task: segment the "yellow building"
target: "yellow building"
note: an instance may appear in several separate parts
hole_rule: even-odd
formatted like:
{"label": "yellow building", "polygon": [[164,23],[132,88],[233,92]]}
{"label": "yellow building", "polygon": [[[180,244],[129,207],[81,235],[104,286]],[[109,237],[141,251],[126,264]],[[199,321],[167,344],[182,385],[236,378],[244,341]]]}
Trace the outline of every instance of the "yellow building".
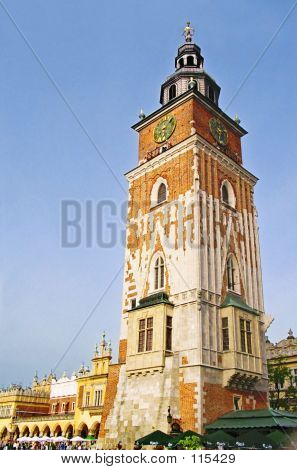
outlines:
{"label": "yellow building", "polygon": [[24,427],[23,423],[29,416],[34,417],[42,415],[47,415],[49,411],[49,403],[51,376],[44,378],[39,384],[38,382],[36,374],[33,381],[32,387],[24,388],[18,385],[11,385],[6,389],[0,390],[0,441],[20,436],[21,434],[25,435],[34,434],[34,428],[31,429]]}
{"label": "yellow building", "polygon": [[111,345],[106,342],[104,332],[99,348],[96,346],[92,362],[91,370],[82,366],[78,372],[77,383],[77,399],[74,418],[74,433],[83,437],[91,436],[98,437],[105,397],[108,375],[111,358]]}
{"label": "yellow building", "polygon": [[275,401],[280,401],[276,403],[277,407],[284,407],[293,411],[297,411],[297,338],[293,336],[293,331],[290,329],[287,337],[274,344],[267,340],[266,347],[267,361],[271,371],[272,371],[278,367],[281,369],[285,367],[289,373],[279,377],[279,381],[275,383],[270,379],[270,391],[271,405],[274,406],[272,402]]}
{"label": "yellow building", "polygon": [[69,438],[78,435],[85,437],[91,435],[97,438],[99,433],[101,419],[105,397],[106,387],[111,357],[111,344],[107,343],[103,334],[101,342],[95,349],[91,369],[83,365],[80,369],[69,378],[64,374],[58,381],[52,373],[47,377],[39,381],[36,373],[31,387],[24,388],[13,384],[6,389],[0,391],[0,440],[14,440],[19,437],[26,436],[64,436]]}

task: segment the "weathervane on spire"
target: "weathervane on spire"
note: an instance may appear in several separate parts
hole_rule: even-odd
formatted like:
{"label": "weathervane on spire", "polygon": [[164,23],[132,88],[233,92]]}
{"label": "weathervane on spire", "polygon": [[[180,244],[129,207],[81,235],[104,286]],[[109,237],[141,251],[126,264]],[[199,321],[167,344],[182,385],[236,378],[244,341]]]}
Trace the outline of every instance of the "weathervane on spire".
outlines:
{"label": "weathervane on spire", "polygon": [[191,27],[190,22],[191,21],[188,21],[184,29],[183,33],[186,42],[191,42],[194,34],[194,29]]}

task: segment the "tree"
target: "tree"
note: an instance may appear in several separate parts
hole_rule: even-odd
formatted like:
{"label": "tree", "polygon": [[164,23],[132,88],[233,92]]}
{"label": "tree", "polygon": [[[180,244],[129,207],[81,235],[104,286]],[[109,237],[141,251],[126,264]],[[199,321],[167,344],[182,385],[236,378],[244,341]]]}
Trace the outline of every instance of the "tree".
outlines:
{"label": "tree", "polygon": [[291,383],[292,376],[289,368],[280,360],[277,364],[269,364],[268,368],[268,372],[270,387],[269,396],[270,394],[270,404],[273,409],[284,409],[286,410],[290,408],[290,402],[293,397],[296,398],[296,394],[297,390],[295,386]]}
{"label": "tree", "polygon": [[188,436],[183,439],[179,441],[179,444],[183,449],[188,450],[199,450],[203,448],[202,442],[201,441],[199,437],[194,435],[192,436]]}

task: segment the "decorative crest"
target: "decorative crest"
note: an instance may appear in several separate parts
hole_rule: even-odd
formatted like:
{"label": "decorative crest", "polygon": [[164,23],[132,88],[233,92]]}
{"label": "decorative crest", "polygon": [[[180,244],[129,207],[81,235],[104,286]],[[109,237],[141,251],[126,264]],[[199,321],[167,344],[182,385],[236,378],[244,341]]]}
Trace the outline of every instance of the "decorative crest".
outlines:
{"label": "decorative crest", "polygon": [[194,34],[194,29],[191,27],[190,22],[191,21],[188,21],[184,29],[183,33],[186,42],[192,42],[192,38]]}

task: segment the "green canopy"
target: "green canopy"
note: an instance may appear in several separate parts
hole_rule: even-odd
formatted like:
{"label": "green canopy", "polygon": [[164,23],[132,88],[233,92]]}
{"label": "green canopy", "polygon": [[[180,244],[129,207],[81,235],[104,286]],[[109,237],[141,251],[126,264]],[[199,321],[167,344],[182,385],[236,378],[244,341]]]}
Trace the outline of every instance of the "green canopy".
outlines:
{"label": "green canopy", "polygon": [[244,433],[240,435],[237,439],[238,442],[241,442],[245,444],[245,447],[251,447],[261,449],[265,448],[265,446],[272,446],[273,448],[273,442],[266,436],[265,436],[256,430],[251,430],[249,431]]}
{"label": "green canopy", "polygon": [[292,442],[290,436],[284,432],[278,429],[275,430],[269,434],[268,434],[267,438],[274,443],[274,447],[278,447],[276,448],[283,447],[292,447]]}
{"label": "green canopy", "polygon": [[188,430],[172,439],[171,444],[171,446],[174,446],[178,444],[179,442],[180,441],[186,438],[186,437],[190,437],[195,436],[201,439],[202,441],[203,437],[194,431],[190,430]]}
{"label": "green canopy", "polygon": [[237,440],[223,430],[219,430],[214,432],[203,437],[203,441],[207,444],[209,443],[212,444],[223,443],[231,446],[235,444],[236,441]]}
{"label": "green canopy", "polygon": [[207,431],[220,429],[231,430],[238,430],[248,428],[297,428],[297,414],[279,410],[267,409],[260,409],[258,410],[240,410],[231,412],[224,415],[212,423],[206,426]]}
{"label": "green canopy", "polygon": [[141,438],[136,440],[135,443],[139,445],[159,445],[168,446],[169,442],[170,444],[172,440],[172,438],[163,432],[159,430],[157,430]]}

